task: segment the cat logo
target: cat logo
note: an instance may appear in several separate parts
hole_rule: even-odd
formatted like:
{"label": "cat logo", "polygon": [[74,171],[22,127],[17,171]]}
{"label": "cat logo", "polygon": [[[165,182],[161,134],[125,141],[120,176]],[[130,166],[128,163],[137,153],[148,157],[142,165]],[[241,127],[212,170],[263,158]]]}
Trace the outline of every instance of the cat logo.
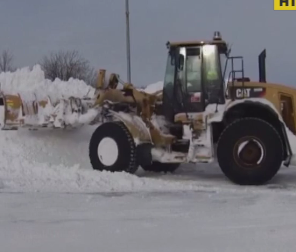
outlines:
{"label": "cat logo", "polygon": [[250,97],[250,94],[251,88],[240,88],[236,89],[236,97],[239,98],[243,98]]}

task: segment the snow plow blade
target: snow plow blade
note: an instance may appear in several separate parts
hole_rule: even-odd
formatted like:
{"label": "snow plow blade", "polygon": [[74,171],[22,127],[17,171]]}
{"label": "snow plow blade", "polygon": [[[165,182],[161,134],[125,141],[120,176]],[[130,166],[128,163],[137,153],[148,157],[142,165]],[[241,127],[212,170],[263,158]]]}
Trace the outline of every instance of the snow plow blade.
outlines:
{"label": "snow plow blade", "polygon": [[20,95],[14,95],[1,93],[0,96],[1,118],[1,130],[15,130],[21,127],[34,129],[41,128],[71,128],[79,126],[83,124],[88,123],[94,119],[99,112],[91,107],[93,103],[90,99],[84,99],[73,97],[58,100],[53,103],[49,96],[45,99],[38,100],[35,95],[35,99],[25,99]]}
{"label": "snow plow blade", "polygon": [[15,94],[0,92],[0,126],[2,130],[16,130],[21,127],[30,129],[47,128],[61,129],[72,128],[76,128],[86,124],[92,125],[100,122],[101,118],[101,109],[104,101],[109,99],[114,100],[118,99],[120,101],[125,99],[120,90],[116,90],[119,80],[119,76],[113,73],[107,74],[105,69],[100,69],[99,72],[97,85],[94,94],[90,96],[74,97],[72,96],[68,97],[54,98],[44,94],[42,97],[38,97],[36,93],[23,94],[15,93]]}

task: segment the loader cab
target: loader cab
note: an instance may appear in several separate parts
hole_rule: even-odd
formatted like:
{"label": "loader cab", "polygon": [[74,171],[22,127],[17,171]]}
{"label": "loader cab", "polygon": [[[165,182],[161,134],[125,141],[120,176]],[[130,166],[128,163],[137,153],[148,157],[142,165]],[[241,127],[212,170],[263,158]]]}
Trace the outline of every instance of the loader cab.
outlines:
{"label": "loader cab", "polygon": [[202,112],[208,104],[221,104],[225,103],[223,78],[224,67],[227,57],[227,45],[221,38],[219,32],[215,32],[215,38],[211,41],[200,41],[173,43],[168,42],[167,44],[168,52],[164,82],[163,93],[163,112],[167,120],[173,121],[174,115],[178,113],[187,113]]}

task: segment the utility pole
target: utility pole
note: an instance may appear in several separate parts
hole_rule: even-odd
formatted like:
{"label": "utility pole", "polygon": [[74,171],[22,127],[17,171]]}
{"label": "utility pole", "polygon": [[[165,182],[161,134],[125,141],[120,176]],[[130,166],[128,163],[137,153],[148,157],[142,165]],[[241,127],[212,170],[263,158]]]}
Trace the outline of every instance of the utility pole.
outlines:
{"label": "utility pole", "polygon": [[131,83],[131,67],[130,50],[130,37],[129,20],[129,0],[125,0],[126,18],[126,45],[127,63],[127,78],[129,83]]}

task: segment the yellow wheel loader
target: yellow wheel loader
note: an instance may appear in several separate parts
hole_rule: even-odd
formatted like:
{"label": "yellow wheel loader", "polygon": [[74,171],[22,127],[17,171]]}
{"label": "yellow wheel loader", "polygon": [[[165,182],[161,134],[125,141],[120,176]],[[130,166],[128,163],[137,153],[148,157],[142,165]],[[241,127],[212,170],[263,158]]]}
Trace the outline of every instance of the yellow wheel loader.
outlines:
{"label": "yellow wheel loader", "polygon": [[[230,56],[230,49],[218,31],[211,40],[172,42],[167,43],[168,54],[163,89],[151,94],[138,90],[130,83],[124,83],[117,74],[108,75],[104,69],[100,71],[98,86],[92,98],[80,98],[70,97],[54,101],[50,99],[28,101],[17,95],[2,94],[1,102],[4,109],[3,129],[16,129],[20,127],[65,129],[78,127],[84,124],[98,125],[90,140],[89,147],[89,158],[94,170],[121,171],[135,173],[140,165],[145,171],[164,172],[174,172],[182,163],[211,163],[216,159],[225,176],[233,182],[242,185],[259,185],[267,182],[274,177],[282,165],[288,166],[295,163],[293,156],[296,150],[293,140],[295,131],[295,117],[294,117],[296,89],[277,84],[266,83],[265,64],[265,49],[259,56],[259,82],[252,81],[244,75],[243,57]],[[235,69],[236,61],[240,62],[240,67]],[[229,63],[231,68],[228,74],[226,70]],[[123,88],[118,88],[119,83],[123,84]]]}
{"label": "yellow wheel loader", "polygon": [[[294,161],[292,157],[295,151],[288,135],[295,137],[291,132],[295,132],[294,101],[296,94],[296,89],[277,84],[266,83],[265,62],[266,53],[265,49],[259,56],[259,81],[252,81],[244,75],[243,57],[230,56],[230,49],[219,32],[215,32],[212,40],[191,41],[167,43],[168,54],[163,89],[160,93],[148,94],[139,91],[126,83],[122,91],[126,101],[114,103],[111,99],[107,100],[102,97],[103,111],[105,121],[94,132],[89,144],[89,155],[93,168],[99,170],[135,172],[140,165],[146,171],[163,172],[174,172],[182,163],[209,163],[217,159],[219,165],[223,172],[232,182],[242,185],[259,185],[267,182],[274,177],[282,165],[288,166]],[[230,63],[230,72],[225,72]],[[241,64],[235,69],[237,60]]]}

